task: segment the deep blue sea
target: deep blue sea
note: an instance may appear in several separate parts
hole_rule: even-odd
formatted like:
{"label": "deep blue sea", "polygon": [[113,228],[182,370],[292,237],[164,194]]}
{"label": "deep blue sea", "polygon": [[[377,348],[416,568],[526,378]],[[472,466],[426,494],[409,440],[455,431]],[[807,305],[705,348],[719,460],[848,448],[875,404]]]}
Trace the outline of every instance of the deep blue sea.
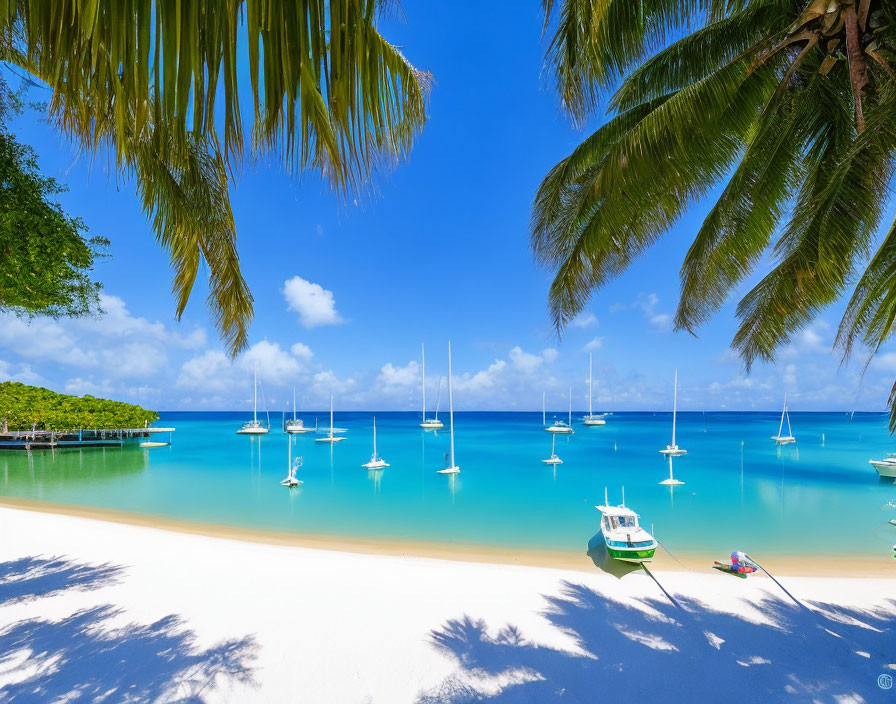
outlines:
{"label": "deep blue sea", "polygon": [[[287,474],[287,436],[280,431],[280,414],[271,414],[272,432],[259,438],[235,435],[247,414],[164,412],[158,424],[176,427],[171,447],[140,449],[136,447],[0,453],[0,495],[250,528],[349,537],[390,538],[583,552],[599,525],[595,504],[601,503],[606,486],[612,503],[618,503],[624,484],[626,501],[674,554],[724,554],[736,548],[757,554],[842,554],[887,555],[896,539],[896,527],[888,524],[896,511],[882,506],[896,497],[893,480],[881,480],[867,461],[896,449],[883,414],[795,413],[791,415],[796,444],[779,448],[770,438],[778,429],[779,413],[679,413],[677,441],[689,454],[674,461],[674,475],[686,484],[673,489],[658,483],[668,476],[668,461],[657,452],[670,440],[671,413],[614,413],[605,426],[586,427],[574,419],[575,435],[557,437],[557,452],[564,464],[553,467],[540,462],[550,454],[551,435],[543,430],[541,413],[455,413],[456,457],[462,473],[453,477],[437,474],[448,448],[448,432],[419,429],[419,413],[376,412],[379,454],[392,466],[374,473],[362,468],[372,450],[372,412],[336,413],[336,425],[347,429],[346,440],[335,445],[314,442],[314,434],[295,436],[293,453],[304,458],[298,476],[305,484],[291,491],[278,483]],[[308,425],[328,423],[327,412],[299,414]]]}

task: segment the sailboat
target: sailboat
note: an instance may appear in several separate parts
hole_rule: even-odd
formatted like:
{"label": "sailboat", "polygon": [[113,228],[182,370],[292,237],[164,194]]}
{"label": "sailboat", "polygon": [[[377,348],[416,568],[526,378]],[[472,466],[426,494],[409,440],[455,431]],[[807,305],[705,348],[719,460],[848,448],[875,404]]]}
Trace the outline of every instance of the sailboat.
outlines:
{"label": "sailboat", "polygon": [[561,420],[557,420],[550,426],[544,429],[547,431],[554,433],[573,434],[571,406],[571,388],[570,386],[569,395],[569,402],[568,423],[565,423]]}
{"label": "sailboat", "polygon": [[291,434],[299,434],[313,432],[315,431],[313,429],[305,427],[302,420],[296,418],[296,400],[295,389],[294,387],[293,398],[293,408],[292,419],[286,422],[284,426],[285,432]]}
{"label": "sailboat", "polygon": [[550,457],[541,461],[546,464],[553,465],[559,464],[564,461],[556,455],[555,450],[556,434],[552,434],[552,449]]}
{"label": "sailboat", "polygon": [[671,457],[687,454],[687,450],[679,447],[676,443],[677,402],[677,370],[676,368],[674,379],[673,408],[672,433],[671,444],[664,449],[662,449],[658,452]]}
{"label": "sailboat", "polygon": [[331,393],[330,404],[330,425],[327,436],[315,439],[316,442],[325,442],[334,443],[339,442],[345,439],[344,437],[334,434],[337,432],[344,432],[343,429],[334,428],[333,423],[333,396]]}
{"label": "sailboat", "polygon": [[288,476],[284,479],[280,481],[281,485],[292,488],[301,485],[303,482],[295,477],[298,468],[302,463],[302,457],[297,457],[293,463],[291,452],[292,444],[292,437],[287,438],[288,450]]}
{"label": "sailboat", "polygon": [[268,434],[269,429],[258,422],[257,415],[257,397],[258,375],[258,366],[255,362],[254,369],[254,390],[253,413],[253,420],[243,425],[237,432],[237,434],[252,435]]}
{"label": "sailboat", "polygon": [[[425,352],[424,345],[421,343],[421,360],[422,382],[422,420],[419,426],[425,429],[439,429],[443,428],[443,423],[438,418],[438,410],[434,418],[427,419],[426,414],[426,396],[425,373]],[[439,392],[441,387],[441,379],[440,383]]]}
{"label": "sailboat", "polygon": [[605,503],[594,507],[602,514],[600,530],[605,542],[608,555],[612,558],[622,561],[636,563],[642,563],[653,558],[658,545],[653,536],[639,525],[639,515],[624,505],[624,486],[622,492],[622,503],[618,506],[610,506],[607,497],[607,491],[605,487]]}
{"label": "sailboat", "polygon": [[374,416],[373,421],[373,452],[369,462],[362,464],[362,467],[372,470],[382,469],[390,465],[377,455],[376,434],[376,422]]}
{"label": "sailboat", "polygon": [[673,455],[668,453],[669,471],[669,475],[668,479],[665,479],[660,482],[660,485],[676,486],[683,485],[684,482],[674,478],[673,471]]}
{"label": "sailboat", "polygon": [[[792,433],[789,415],[786,403],[786,395],[785,393],[784,402],[778,434],[770,438],[775,441],[777,445],[782,445],[795,443],[796,440]],[[786,418],[788,429],[787,435],[783,435],[783,426]]]}
{"label": "sailboat", "polygon": [[452,374],[451,351],[450,340],[448,343],[448,373],[449,412],[450,453],[447,458],[446,467],[436,471],[441,474],[456,474],[460,472],[460,468],[456,465],[455,456],[455,444],[453,418],[453,393]]}
{"label": "sailboat", "polygon": [[589,353],[589,410],[588,415],[583,418],[584,425],[591,426],[605,425],[607,423],[603,415],[594,416],[592,406],[593,384],[593,353]]}

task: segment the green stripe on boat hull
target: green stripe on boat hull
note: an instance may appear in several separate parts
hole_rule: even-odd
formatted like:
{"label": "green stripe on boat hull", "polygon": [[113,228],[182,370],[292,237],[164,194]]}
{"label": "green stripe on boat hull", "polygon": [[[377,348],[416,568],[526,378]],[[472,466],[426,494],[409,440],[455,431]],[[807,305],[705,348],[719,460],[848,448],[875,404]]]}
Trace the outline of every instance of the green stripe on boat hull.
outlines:
{"label": "green stripe on boat hull", "polygon": [[620,549],[607,546],[607,551],[610,557],[618,560],[634,562],[639,562],[647,560],[651,560],[654,556],[656,549],[655,547],[646,549]]}

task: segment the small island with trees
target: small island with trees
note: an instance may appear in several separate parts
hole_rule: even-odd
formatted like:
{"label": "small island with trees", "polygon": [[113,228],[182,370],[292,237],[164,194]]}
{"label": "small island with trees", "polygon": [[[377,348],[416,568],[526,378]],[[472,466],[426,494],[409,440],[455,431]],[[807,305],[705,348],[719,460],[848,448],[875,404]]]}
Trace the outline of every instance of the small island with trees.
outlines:
{"label": "small island with trees", "polygon": [[44,388],[9,381],[0,383],[0,449],[32,449],[62,446],[98,446],[116,444],[147,437],[154,432],[171,432],[169,428],[149,428],[150,424],[158,420],[158,413],[133,404],[98,398],[88,395],[82,397],[57,393]]}

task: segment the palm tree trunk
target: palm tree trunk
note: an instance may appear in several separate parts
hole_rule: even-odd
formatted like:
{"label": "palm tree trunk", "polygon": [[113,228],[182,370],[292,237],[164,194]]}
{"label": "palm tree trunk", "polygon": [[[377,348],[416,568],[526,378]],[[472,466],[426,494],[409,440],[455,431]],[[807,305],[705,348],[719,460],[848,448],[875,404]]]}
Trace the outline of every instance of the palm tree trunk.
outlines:
{"label": "palm tree trunk", "polygon": [[844,11],[845,26],[847,45],[847,54],[849,62],[850,79],[855,105],[857,132],[862,133],[865,128],[862,101],[862,90],[867,83],[867,63],[860,42],[857,16],[855,6],[850,4]]}

